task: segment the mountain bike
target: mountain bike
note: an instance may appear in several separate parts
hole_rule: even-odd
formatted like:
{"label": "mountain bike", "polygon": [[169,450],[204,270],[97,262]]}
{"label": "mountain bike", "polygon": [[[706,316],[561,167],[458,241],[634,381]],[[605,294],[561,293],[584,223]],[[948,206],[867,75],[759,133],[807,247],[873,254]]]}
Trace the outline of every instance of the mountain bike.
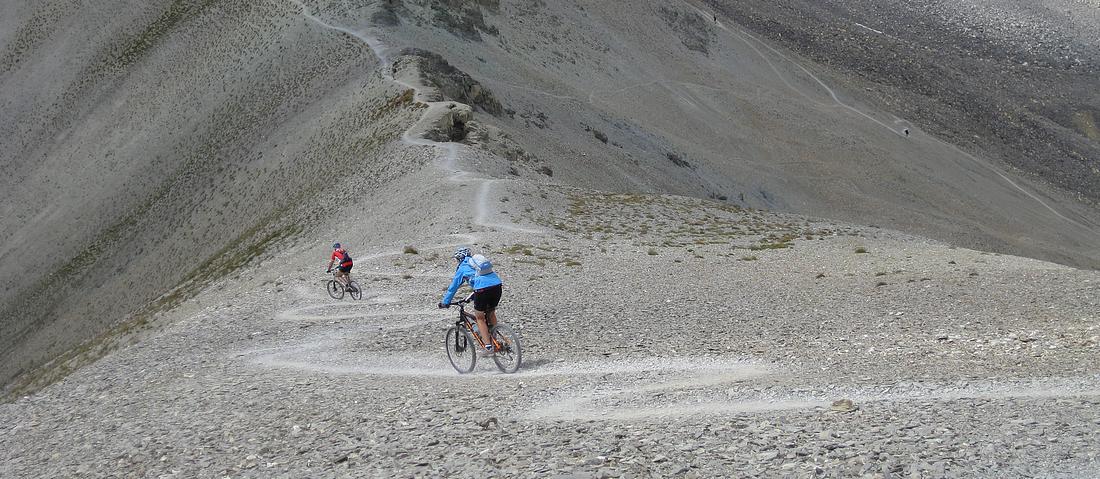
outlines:
{"label": "mountain bike", "polygon": [[[472,372],[476,365],[478,351],[485,348],[485,344],[477,330],[476,319],[473,314],[465,312],[465,306],[472,301],[472,295],[462,300],[450,304],[459,307],[458,318],[454,325],[447,330],[445,337],[445,346],[448,358],[455,370],[462,374]],[[490,334],[495,353],[492,357],[500,371],[509,374],[518,371],[522,361],[522,344],[520,336],[508,326],[499,322],[490,327]]]}
{"label": "mountain bike", "polygon": [[353,280],[350,280],[350,275],[348,285],[346,288],[341,282],[336,279],[336,271],[332,272],[333,278],[326,281],[326,288],[330,296],[335,299],[339,300],[343,298],[345,293],[350,294],[351,298],[355,300],[361,299],[362,295],[362,291],[358,283]]}

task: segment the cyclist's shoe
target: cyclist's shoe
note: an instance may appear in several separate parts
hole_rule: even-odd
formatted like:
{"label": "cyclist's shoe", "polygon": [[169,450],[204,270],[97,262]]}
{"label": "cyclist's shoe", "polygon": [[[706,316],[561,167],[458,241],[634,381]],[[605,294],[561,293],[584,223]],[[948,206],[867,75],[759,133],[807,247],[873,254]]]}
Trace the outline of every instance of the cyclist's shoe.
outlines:
{"label": "cyclist's shoe", "polygon": [[482,350],[478,353],[480,357],[489,357],[495,355],[496,353],[492,344],[486,346],[486,348]]}

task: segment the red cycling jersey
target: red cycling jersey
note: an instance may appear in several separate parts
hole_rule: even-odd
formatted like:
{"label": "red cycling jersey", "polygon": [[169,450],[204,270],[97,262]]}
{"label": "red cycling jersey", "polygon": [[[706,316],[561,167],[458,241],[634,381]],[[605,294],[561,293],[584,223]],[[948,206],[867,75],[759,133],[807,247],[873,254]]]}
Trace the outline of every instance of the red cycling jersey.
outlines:
{"label": "red cycling jersey", "polygon": [[352,265],[352,261],[350,256],[345,256],[346,251],[342,248],[337,248],[339,249],[334,250],[331,257],[331,261],[337,262],[341,266],[345,266]]}

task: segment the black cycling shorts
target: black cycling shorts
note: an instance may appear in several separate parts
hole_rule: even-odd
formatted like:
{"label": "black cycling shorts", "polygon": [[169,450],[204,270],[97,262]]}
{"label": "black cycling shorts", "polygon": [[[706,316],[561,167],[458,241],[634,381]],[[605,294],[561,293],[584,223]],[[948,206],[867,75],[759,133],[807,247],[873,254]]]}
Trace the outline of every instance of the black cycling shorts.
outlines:
{"label": "black cycling shorts", "polygon": [[340,272],[347,273],[348,273],[352,270],[353,264],[349,264],[345,266],[343,265],[338,265],[337,268]]}
{"label": "black cycling shorts", "polygon": [[484,289],[476,290],[473,299],[475,311],[488,312],[496,309],[500,301],[502,294],[502,285],[495,285]]}

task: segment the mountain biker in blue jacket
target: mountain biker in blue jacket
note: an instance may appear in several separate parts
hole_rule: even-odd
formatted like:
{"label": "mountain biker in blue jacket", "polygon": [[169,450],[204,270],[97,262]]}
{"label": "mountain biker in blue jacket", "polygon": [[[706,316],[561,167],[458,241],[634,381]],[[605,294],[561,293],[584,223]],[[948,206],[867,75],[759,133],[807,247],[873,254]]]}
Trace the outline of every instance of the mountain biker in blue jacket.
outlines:
{"label": "mountain biker in blue jacket", "polygon": [[502,281],[496,273],[491,271],[491,264],[487,273],[483,268],[479,273],[479,266],[468,248],[460,248],[453,255],[458,264],[451,284],[438,307],[443,308],[449,307],[457,291],[464,283],[468,282],[474,291],[473,301],[474,305],[474,313],[478,327],[478,331],[490,354],[494,353],[488,326],[495,326],[497,322],[495,311],[501,298],[502,290]]}

